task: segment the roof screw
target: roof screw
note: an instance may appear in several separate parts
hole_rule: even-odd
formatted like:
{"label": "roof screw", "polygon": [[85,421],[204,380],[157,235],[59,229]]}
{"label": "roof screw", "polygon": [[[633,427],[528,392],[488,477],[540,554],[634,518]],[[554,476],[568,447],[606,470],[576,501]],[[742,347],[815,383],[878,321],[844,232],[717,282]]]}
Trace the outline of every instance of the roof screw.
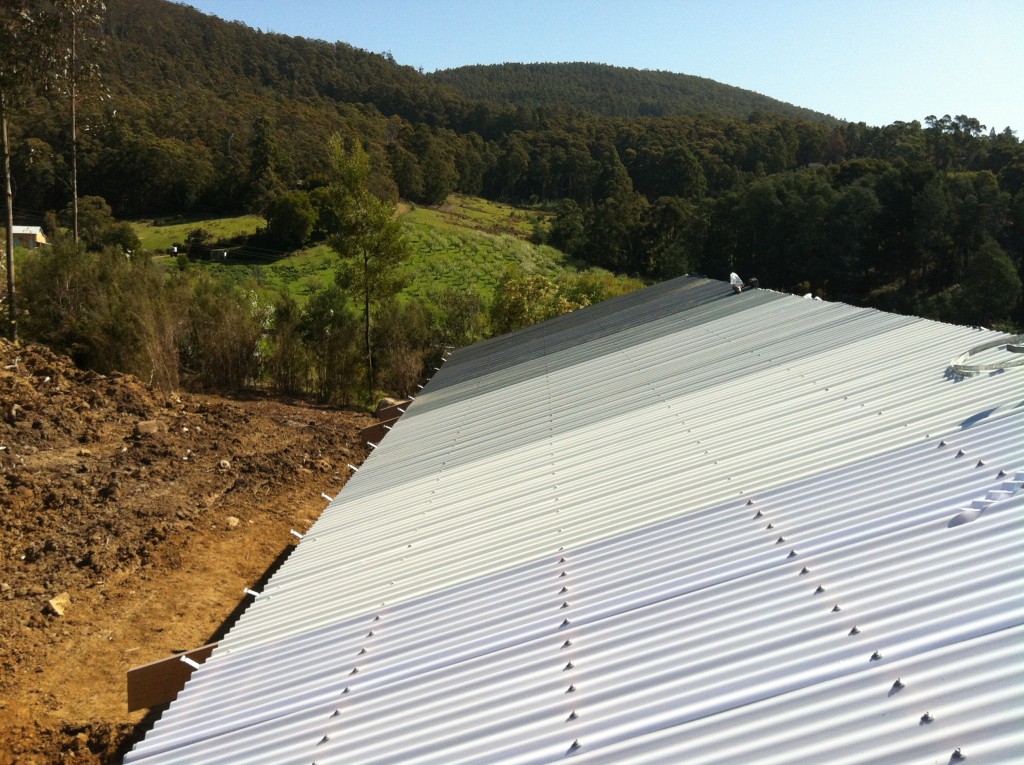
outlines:
{"label": "roof screw", "polygon": [[796,550],[792,549],[788,555],[788,558],[792,558],[797,556],[798,554]]}
{"label": "roof screw", "polygon": [[561,557],[559,561],[560,564],[568,563],[565,557]]}
{"label": "roof screw", "polygon": [[815,590],[815,594],[820,594],[824,592],[825,590],[824,586],[819,584]]}
{"label": "roof screw", "polygon": [[810,569],[808,567],[804,566],[800,572],[799,571],[800,575],[805,575],[809,573],[810,573]]}
{"label": "roof screw", "polygon": [[878,651],[874,651],[870,658],[870,661],[877,661],[882,659],[882,654]]}
{"label": "roof screw", "polygon": [[763,517],[763,512],[759,510],[758,510],[754,517],[755,519]]}
{"label": "roof screw", "polygon": [[354,667],[350,673],[350,675],[353,675],[358,673],[359,671],[358,667]]}
{"label": "roof screw", "polygon": [[958,458],[962,457],[966,455],[966,452],[962,449],[960,449],[955,457]]}
{"label": "roof screw", "polygon": [[754,500],[749,498],[746,504],[749,506],[754,504]]}
{"label": "roof screw", "polygon": [[331,716],[331,717],[335,717],[340,716],[341,712],[341,710],[339,709],[335,709],[334,713]]}
{"label": "roof screw", "polygon": [[576,691],[576,686],[573,684],[569,684],[571,685],[567,688],[566,693],[572,693]]}
{"label": "roof screw", "polygon": [[564,585],[560,591],[560,594],[566,593],[568,592],[568,588],[565,586]]}
{"label": "roof screw", "polygon": [[567,618],[565,618],[561,624],[561,627],[565,627],[570,625],[571,621]]}
{"label": "roof screw", "polygon": [[997,475],[997,477],[1001,478],[1006,477],[1007,474],[1006,471],[1001,469]]}
{"label": "roof screw", "polygon": [[379,621],[381,620],[381,616],[378,614],[374,617],[373,621]]}
{"label": "roof screw", "polygon": [[322,738],[318,743],[318,745],[322,745],[330,740],[328,735],[325,734]]}
{"label": "roof screw", "polygon": [[350,693],[350,689],[347,685],[343,690],[342,693],[343,695],[346,694]]}
{"label": "roof screw", "polygon": [[769,523],[766,527],[767,530],[770,530],[774,528],[774,524],[773,523]]}
{"label": "roof screw", "polygon": [[835,604],[832,609],[832,613],[839,612],[842,610],[839,604]]}
{"label": "roof screw", "polygon": [[367,634],[366,638],[367,637],[373,637],[375,634],[374,630],[371,629]]}
{"label": "roof screw", "polygon": [[582,747],[578,739],[575,739],[570,746],[569,749],[570,752],[577,750]]}
{"label": "roof screw", "polygon": [[567,663],[563,669],[563,671],[567,671],[573,669],[575,665],[571,661]]}
{"label": "roof screw", "polygon": [[981,467],[985,466],[985,462],[983,460],[979,460],[977,464],[976,463],[976,467]]}
{"label": "roof screw", "polygon": [[562,578],[567,576],[567,571],[565,571],[563,570],[561,574],[560,573],[559,578]]}
{"label": "roof screw", "polygon": [[781,536],[777,539],[776,544],[781,544],[785,542],[786,538],[783,536]]}
{"label": "roof screw", "polygon": [[968,758],[962,751],[959,747],[951,754],[951,759],[955,761],[962,761]]}
{"label": "roof screw", "polygon": [[567,719],[567,721],[578,719],[578,714],[574,709],[570,714]]}
{"label": "roof screw", "polygon": [[570,607],[570,604],[566,601],[564,601],[562,605],[561,604],[560,609],[564,609]]}
{"label": "roof screw", "polygon": [[892,690],[900,690],[906,686],[901,679],[902,678],[897,678],[892,686]]}
{"label": "roof screw", "polygon": [[359,655],[362,655],[367,653],[367,649],[364,647],[360,649]]}
{"label": "roof screw", "polygon": [[564,649],[572,646],[573,645],[572,640],[569,639],[565,640],[560,649]]}
{"label": "roof screw", "polygon": [[860,634],[860,630],[857,626],[853,626],[850,631],[849,634],[850,636]]}
{"label": "roof screw", "polygon": [[921,724],[928,724],[934,721],[934,717],[928,712],[925,712],[920,719]]}

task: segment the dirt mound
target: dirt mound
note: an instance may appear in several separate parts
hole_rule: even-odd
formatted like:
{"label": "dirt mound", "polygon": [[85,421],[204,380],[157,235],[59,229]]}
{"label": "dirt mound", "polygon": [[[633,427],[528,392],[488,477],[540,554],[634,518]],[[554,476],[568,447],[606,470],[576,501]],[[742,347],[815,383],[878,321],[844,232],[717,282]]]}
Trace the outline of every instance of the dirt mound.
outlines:
{"label": "dirt mound", "polygon": [[0,763],[119,762],[117,751],[143,715],[126,712],[125,675],[127,669],[209,641],[238,603],[242,587],[252,585],[289,544],[289,528],[304,531],[326,504],[320,492],[336,493],[348,477],[346,463],[359,464],[365,455],[357,430],[373,422],[368,415],[255,396],[231,400],[195,395],[161,395],[127,374],[106,376],[77,369],[69,360],[40,347],[0,342],[0,746]]}

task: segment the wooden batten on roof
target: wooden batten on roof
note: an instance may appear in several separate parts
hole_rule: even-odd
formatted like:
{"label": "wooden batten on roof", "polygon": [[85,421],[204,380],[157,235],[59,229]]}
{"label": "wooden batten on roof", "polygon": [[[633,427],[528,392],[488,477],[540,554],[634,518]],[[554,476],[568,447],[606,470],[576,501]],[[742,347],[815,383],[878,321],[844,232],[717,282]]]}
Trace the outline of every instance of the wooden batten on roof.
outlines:
{"label": "wooden batten on roof", "polygon": [[127,674],[128,711],[132,712],[166,704],[174,700],[194,671],[194,667],[182,660],[182,656],[198,664],[205,662],[218,643],[212,643],[186,652],[130,669]]}

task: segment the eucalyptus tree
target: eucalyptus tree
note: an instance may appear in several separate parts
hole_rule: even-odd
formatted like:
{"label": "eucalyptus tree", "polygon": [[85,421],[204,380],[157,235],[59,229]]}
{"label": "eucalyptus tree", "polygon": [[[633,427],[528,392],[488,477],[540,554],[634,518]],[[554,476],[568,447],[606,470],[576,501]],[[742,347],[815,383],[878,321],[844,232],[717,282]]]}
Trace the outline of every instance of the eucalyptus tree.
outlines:
{"label": "eucalyptus tree", "polygon": [[78,191],[78,107],[81,99],[94,94],[102,95],[99,65],[97,59],[102,40],[99,33],[106,11],[105,0],[57,0],[54,4],[57,38],[57,68],[54,74],[59,88],[63,95],[68,98],[70,111],[71,151],[72,230],[75,243],[79,240]]}
{"label": "eucalyptus tree", "polygon": [[55,26],[53,14],[45,12],[38,3],[27,0],[5,0],[0,5],[0,144],[2,142],[4,191],[6,214],[6,251],[8,334],[13,341],[17,338],[16,317],[15,278],[13,256],[13,186],[11,178],[11,156],[8,126],[12,113],[28,95],[37,91],[53,70]]}
{"label": "eucalyptus tree", "polygon": [[362,313],[368,399],[372,398],[376,384],[371,322],[374,309],[396,295],[402,287],[400,265],[408,257],[409,248],[395,206],[376,197],[367,186],[370,169],[370,158],[357,139],[347,143],[337,133],[328,141],[334,179],[320,203],[329,205],[328,215],[321,211],[321,222],[327,229],[329,246],[341,257],[341,264],[337,272],[338,285],[359,295]]}

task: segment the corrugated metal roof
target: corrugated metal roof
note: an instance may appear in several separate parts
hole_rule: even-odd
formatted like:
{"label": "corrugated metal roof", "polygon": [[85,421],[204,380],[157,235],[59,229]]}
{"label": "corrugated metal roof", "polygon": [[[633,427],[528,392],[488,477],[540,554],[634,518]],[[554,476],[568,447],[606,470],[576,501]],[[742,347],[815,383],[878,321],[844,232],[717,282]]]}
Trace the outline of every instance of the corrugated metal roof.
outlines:
{"label": "corrugated metal roof", "polygon": [[568,756],[593,762],[948,762],[957,748],[977,762],[1012,762],[1024,758],[1024,561],[1020,531],[1024,500],[1024,369],[961,378],[949,373],[949,360],[995,337],[994,333],[758,291],[734,295],[721,283],[685,277],[454,353],[317,523],[127,762],[517,762],[552,762]]}

